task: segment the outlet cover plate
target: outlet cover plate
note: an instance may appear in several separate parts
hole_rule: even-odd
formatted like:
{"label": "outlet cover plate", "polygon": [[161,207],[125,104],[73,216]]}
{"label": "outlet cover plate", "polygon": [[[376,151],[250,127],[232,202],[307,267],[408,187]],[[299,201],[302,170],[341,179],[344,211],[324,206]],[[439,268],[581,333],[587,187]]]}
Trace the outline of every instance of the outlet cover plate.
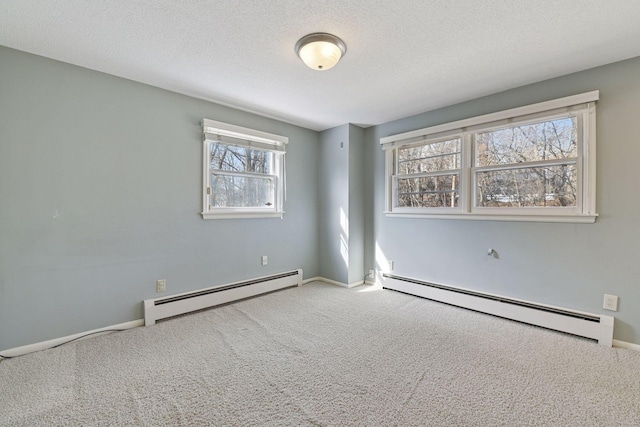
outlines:
{"label": "outlet cover plate", "polygon": [[614,311],[618,311],[618,296],[606,294],[604,296],[603,308],[607,310]]}

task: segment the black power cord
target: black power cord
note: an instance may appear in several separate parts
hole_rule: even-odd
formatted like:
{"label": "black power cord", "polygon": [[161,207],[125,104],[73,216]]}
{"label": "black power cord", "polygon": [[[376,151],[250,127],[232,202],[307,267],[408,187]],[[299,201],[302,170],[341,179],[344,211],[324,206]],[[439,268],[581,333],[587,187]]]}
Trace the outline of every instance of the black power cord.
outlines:
{"label": "black power cord", "polygon": [[[127,330],[125,329],[106,329],[101,331],[91,332],[72,339],[42,350],[45,350],[54,349],[63,345],[68,344],[77,340],[96,334],[100,334],[108,332],[117,332]],[[36,352],[34,351],[18,356],[5,356],[0,353],[0,359],[11,359]],[[41,350],[35,350],[40,352]]]}
{"label": "black power cord", "polygon": [[364,279],[363,277],[363,282],[364,284],[367,280],[367,278],[374,279],[375,279],[375,271],[373,274],[369,273],[365,274]]}

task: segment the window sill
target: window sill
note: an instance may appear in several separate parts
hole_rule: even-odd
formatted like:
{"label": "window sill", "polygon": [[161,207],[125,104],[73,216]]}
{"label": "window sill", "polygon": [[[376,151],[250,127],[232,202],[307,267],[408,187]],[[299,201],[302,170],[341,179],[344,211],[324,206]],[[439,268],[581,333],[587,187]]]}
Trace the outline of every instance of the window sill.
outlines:
{"label": "window sill", "polygon": [[235,219],[258,218],[282,218],[285,212],[233,212],[235,213],[227,212],[217,213],[205,212],[200,213],[204,219]]}
{"label": "window sill", "polygon": [[598,214],[586,215],[511,215],[489,214],[464,214],[460,213],[454,214],[432,214],[404,213],[384,212],[386,217],[418,218],[429,219],[444,219],[494,221],[525,222],[569,223],[595,223]]}

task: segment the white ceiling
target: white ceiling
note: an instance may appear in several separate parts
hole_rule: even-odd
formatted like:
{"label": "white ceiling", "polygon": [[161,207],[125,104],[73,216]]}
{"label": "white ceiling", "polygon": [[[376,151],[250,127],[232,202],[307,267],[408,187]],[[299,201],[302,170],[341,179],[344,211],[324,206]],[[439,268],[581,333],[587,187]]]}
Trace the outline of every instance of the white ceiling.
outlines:
{"label": "white ceiling", "polygon": [[[265,115],[319,131],[349,122],[365,126],[373,125],[549,78],[640,55],[640,0],[152,0],[1,0],[0,5],[0,44],[174,91]],[[309,70],[297,57],[293,49],[297,39],[311,32],[330,32],[342,38],[347,45],[347,54],[335,68],[324,72]]]}

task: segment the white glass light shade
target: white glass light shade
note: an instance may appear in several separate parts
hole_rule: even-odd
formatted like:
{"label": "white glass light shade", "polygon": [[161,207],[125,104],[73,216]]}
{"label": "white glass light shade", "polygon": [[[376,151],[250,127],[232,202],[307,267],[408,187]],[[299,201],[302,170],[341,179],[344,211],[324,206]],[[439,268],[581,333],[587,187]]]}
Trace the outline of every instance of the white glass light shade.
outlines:
{"label": "white glass light shade", "polygon": [[334,44],[327,42],[320,41],[307,44],[301,48],[298,54],[305,64],[311,68],[317,70],[326,70],[335,66],[342,56],[341,50]]}
{"label": "white glass light shade", "polygon": [[322,33],[313,33],[302,38],[297,42],[295,49],[298,55],[306,65],[315,70],[327,70],[335,66],[346,52],[346,45],[337,37],[330,34]]}

